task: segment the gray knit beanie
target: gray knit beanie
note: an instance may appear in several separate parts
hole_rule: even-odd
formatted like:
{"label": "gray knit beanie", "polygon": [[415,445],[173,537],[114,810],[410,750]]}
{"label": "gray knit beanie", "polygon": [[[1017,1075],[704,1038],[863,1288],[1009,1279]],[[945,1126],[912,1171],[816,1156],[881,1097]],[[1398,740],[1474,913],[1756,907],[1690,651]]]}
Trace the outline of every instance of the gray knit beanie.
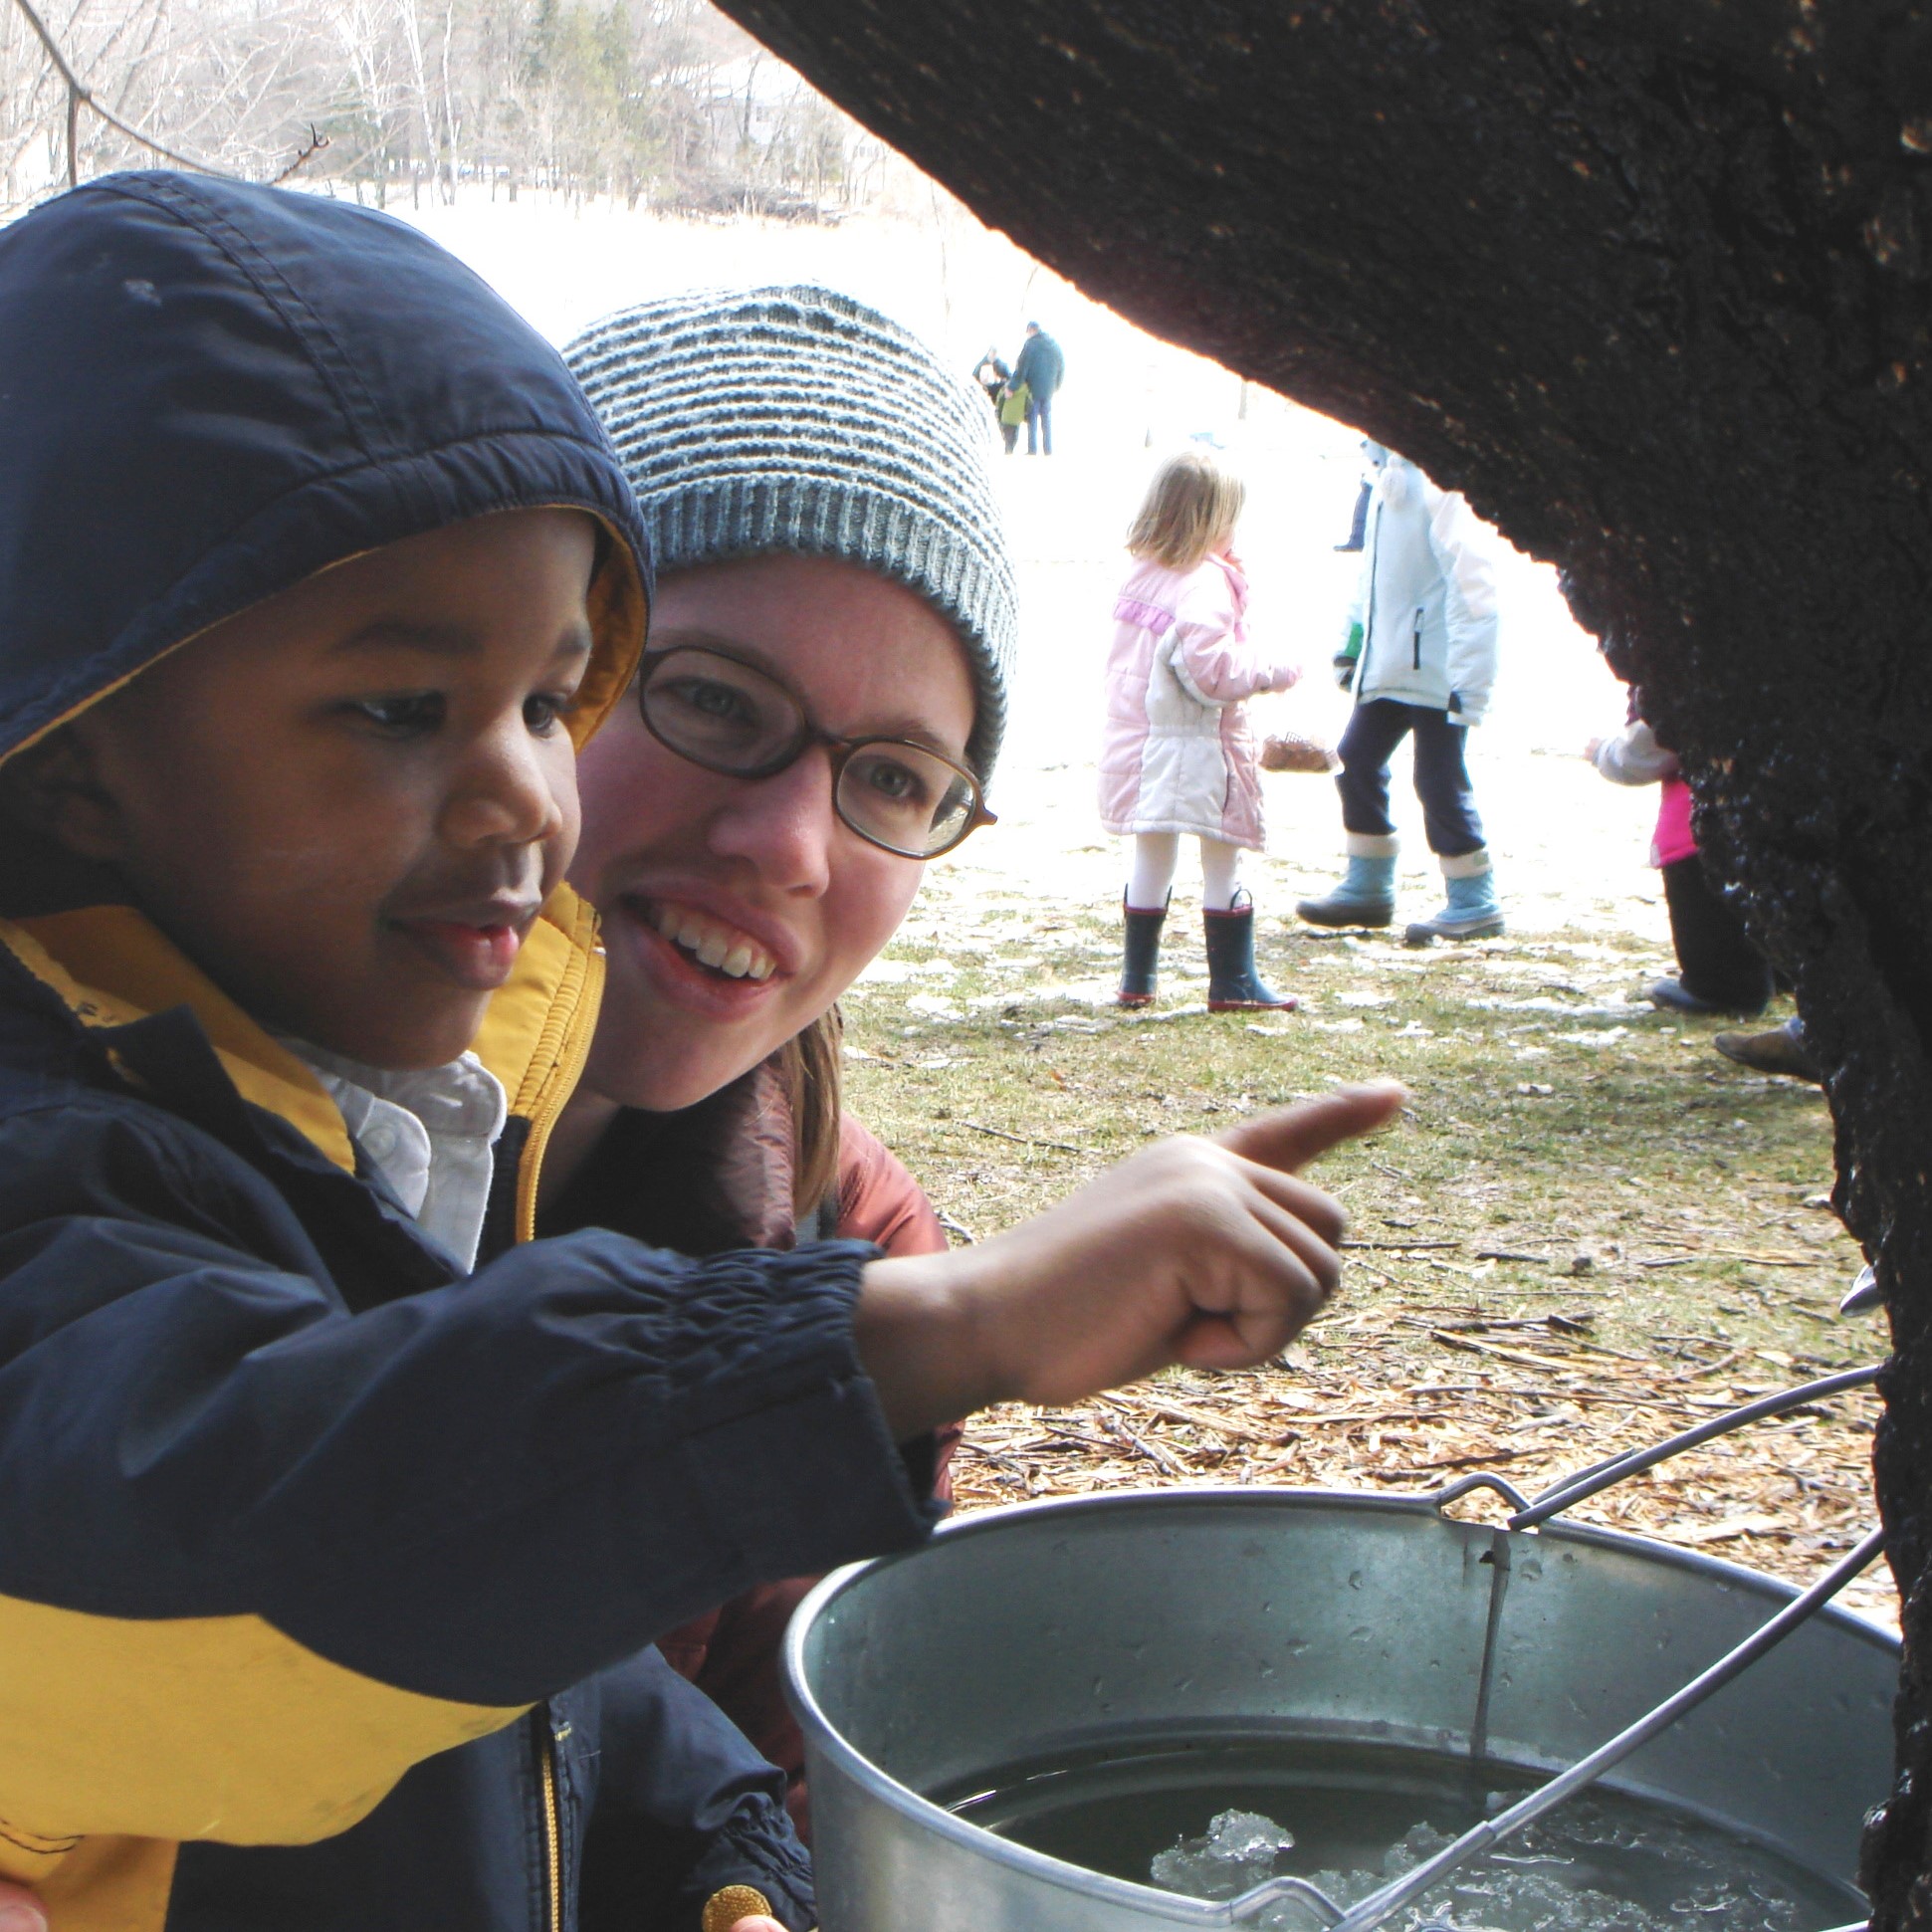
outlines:
{"label": "gray knit beanie", "polygon": [[901,582],[930,601],[960,634],[975,678],[978,704],[966,755],[982,779],[989,773],[1002,735],[1017,626],[1015,588],[1004,533],[990,487],[991,419],[982,394],[949,372],[917,337],[882,315],[823,287],[793,286],[674,297],[630,309],[591,326],[565,349],[565,358],[610,432],[638,500],[658,571],[774,551],[845,559]]}

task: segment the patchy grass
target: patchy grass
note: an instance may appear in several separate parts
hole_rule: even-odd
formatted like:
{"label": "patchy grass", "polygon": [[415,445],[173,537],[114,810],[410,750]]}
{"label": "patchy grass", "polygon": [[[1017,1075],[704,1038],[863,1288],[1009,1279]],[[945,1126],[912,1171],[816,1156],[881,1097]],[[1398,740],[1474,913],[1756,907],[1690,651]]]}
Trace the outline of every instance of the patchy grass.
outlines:
{"label": "patchy grass", "polygon": [[[1157,1134],[1213,1131],[1240,1115],[1374,1075],[1400,1077],[1414,1098],[1395,1130],[1323,1162],[1317,1178],[1349,1204],[1358,1241],[1338,1305],[1281,1364],[1245,1377],[1170,1376],[1153,1392],[1067,1413],[1003,1410],[976,1427],[959,1468],[965,1506],[1122,1482],[1247,1479],[1420,1488],[1485,1468],[1531,1491],[1566,1471],[1782,1385],[1877,1358],[1880,1320],[1834,1315],[1861,1257],[1823,1198],[1832,1182],[1829,1116],[1816,1089],[1750,1074],[1711,1051],[1715,1024],[1652,1012],[1639,988],[1667,964],[1644,940],[1573,930],[1416,952],[1374,936],[1326,936],[1264,918],[1259,947],[1264,973],[1303,1002],[1294,1015],[1207,1015],[1196,919],[1176,908],[1158,1006],[1138,1017],[1111,1006],[1119,933],[1112,909],[1037,907],[1018,895],[973,897],[937,868],[917,917],[846,1002],[850,1102],[910,1167],[964,1239],[1010,1226]],[[1666,1466],[1579,1511],[1793,1575],[1812,1575],[1869,1519],[1866,1465],[1874,1398],[1862,1392]],[[1868,1578],[1850,1601],[1887,1615],[1889,1582]]]}

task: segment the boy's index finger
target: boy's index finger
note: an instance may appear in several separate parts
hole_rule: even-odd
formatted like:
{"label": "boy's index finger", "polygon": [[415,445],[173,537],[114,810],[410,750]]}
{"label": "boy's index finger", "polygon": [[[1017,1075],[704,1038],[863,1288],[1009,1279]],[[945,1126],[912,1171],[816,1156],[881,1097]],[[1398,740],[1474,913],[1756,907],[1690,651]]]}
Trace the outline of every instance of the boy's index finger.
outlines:
{"label": "boy's index finger", "polygon": [[1257,1164],[1292,1173],[1336,1146],[1380,1128],[1397,1116],[1408,1097],[1405,1088],[1392,1081],[1341,1088],[1334,1095],[1245,1120],[1213,1137],[1220,1145]]}

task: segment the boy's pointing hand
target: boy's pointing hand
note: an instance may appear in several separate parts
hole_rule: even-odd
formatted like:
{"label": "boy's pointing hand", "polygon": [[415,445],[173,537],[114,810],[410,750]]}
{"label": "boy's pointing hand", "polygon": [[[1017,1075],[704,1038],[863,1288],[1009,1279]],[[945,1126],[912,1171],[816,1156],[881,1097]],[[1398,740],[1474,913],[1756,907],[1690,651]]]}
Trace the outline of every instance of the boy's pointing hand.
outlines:
{"label": "boy's pointing hand", "polygon": [[1036,1218],[970,1249],[878,1262],[868,1268],[855,1322],[859,1352],[899,1439],[993,1401],[1011,1398],[1060,1405],[1177,1363],[1205,1368],[1249,1367],[1280,1351],[1311,1320],[1338,1284],[1344,1213],[1339,1204],[1295,1172],[1332,1147],[1386,1124],[1401,1108],[1403,1090],[1392,1084],[1342,1090],[1331,1097],[1250,1120],[1211,1140],[1184,1136],[1147,1148]]}

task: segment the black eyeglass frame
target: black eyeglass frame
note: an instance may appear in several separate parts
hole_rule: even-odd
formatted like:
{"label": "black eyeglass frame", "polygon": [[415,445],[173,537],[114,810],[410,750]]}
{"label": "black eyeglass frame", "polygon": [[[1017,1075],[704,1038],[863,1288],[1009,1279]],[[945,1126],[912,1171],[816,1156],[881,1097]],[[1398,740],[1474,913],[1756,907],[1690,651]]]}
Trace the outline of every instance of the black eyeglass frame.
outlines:
{"label": "black eyeglass frame", "polygon": [[[997,816],[986,807],[981,780],[970,768],[920,741],[872,735],[845,739],[819,727],[800,696],[772,670],[749,656],[710,643],[675,645],[642,654],[635,685],[640,718],[649,734],[679,758],[716,773],[754,781],[776,775],[818,745],[831,752],[831,798],[836,817],[855,835],[885,852],[922,862],[941,857],[957,849],[974,830],[997,823]],[[645,696],[658,668],[675,658],[695,654],[720,659],[756,675],[780,691],[792,705],[800,724],[797,735],[780,754],[748,767],[718,761],[698,755],[665,736],[650,715]],[[944,844],[920,853],[891,845],[852,820],[840,800],[841,777],[851,758],[863,750],[878,747],[910,750],[943,765],[969,784],[973,805],[960,831]]]}

